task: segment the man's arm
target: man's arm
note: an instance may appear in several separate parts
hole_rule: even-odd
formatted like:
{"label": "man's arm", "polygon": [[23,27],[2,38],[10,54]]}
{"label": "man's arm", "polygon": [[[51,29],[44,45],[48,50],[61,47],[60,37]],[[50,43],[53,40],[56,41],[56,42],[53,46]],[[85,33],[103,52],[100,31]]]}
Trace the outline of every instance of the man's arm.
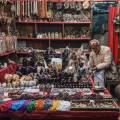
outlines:
{"label": "man's arm", "polygon": [[104,62],[97,65],[96,68],[99,69],[103,69],[109,67],[112,61],[112,54],[110,48],[107,50],[106,50],[104,58]]}
{"label": "man's arm", "polygon": [[93,54],[91,51],[89,58],[88,66],[92,68],[94,67],[94,63]]}

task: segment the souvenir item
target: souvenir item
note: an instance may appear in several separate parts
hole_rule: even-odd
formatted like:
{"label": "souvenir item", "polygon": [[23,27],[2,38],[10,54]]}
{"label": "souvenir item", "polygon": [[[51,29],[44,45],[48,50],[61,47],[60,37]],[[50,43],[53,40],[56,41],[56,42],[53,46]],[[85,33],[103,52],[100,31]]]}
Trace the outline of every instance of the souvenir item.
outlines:
{"label": "souvenir item", "polygon": [[52,10],[48,10],[47,13],[47,18],[52,18]]}
{"label": "souvenir item", "polygon": [[22,80],[21,82],[20,80],[20,87],[25,87],[25,84],[26,82]]}
{"label": "souvenir item", "polygon": [[58,32],[55,32],[55,38],[56,38],[60,37],[58,36]]}
{"label": "souvenir item", "polygon": [[64,2],[64,9],[68,9],[70,7],[70,3],[68,2]]}
{"label": "souvenir item", "polygon": [[16,81],[17,82],[18,81],[19,83],[19,76],[17,74],[13,74],[12,77],[12,81]]}
{"label": "souvenir item", "polygon": [[14,36],[3,36],[5,37],[1,36],[0,39],[0,44],[1,48],[0,52],[12,51],[16,50],[15,49],[14,45],[15,47],[17,43],[17,38]]}
{"label": "souvenir item", "polygon": [[53,31],[51,34],[51,38],[55,38],[55,33]]}
{"label": "souvenir item", "polygon": [[55,13],[54,18],[55,21],[61,21],[62,19],[62,13],[63,12],[59,11]]}
{"label": "souvenir item", "polygon": [[75,6],[77,11],[80,11],[82,9],[82,5],[81,2],[76,2],[76,5]]}
{"label": "souvenir item", "polygon": [[62,32],[58,33],[58,38],[62,38],[62,33],[60,33]]}
{"label": "souvenir item", "polygon": [[61,100],[57,109],[59,111],[65,111],[70,110],[71,105],[72,104],[68,101]]}
{"label": "souvenir item", "polygon": [[2,83],[1,87],[2,86],[4,88],[8,85],[6,83]]}
{"label": "souvenir item", "polygon": [[75,4],[77,3],[74,2],[72,2],[69,4],[71,9],[75,9]]}
{"label": "souvenir item", "polygon": [[7,83],[11,83],[12,81],[12,77],[14,77],[10,74],[5,74],[5,77],[4,77]]}
{"label": "souvenir item", "polygon": [[85,0],[83,3],[83,9],[88,9],[90,5],[89,0]]}
{"label": "souvenir item", "polygon": [[46,16],[47,9],[47,5],[46,1],[41,1],[41,18],[47,17]]}
{"label": "souvenir item", "polygon": [[108,101],[102,102],[104,101],[100,102],[99,101],[95,102],[94,100],[89,100],[91,101],[82,101],[76,102],[78,101],[74,102],[74,100],[71,104],[71,109],[100,109],[104,110],[108,109],[109,110],[116,109],[117,111],[118,107],[114,101],[111,101],[107,102]]}
{"label": "souvenir item", "polygon": [[53,8],[53,2],[48,2],[48,8],[51,9]]}
{"label": "souvenir item", "polygon": [[61,1],[60,3],[56,3],[56,7],[58,11],[59,10],[62,9],[63,3]]}

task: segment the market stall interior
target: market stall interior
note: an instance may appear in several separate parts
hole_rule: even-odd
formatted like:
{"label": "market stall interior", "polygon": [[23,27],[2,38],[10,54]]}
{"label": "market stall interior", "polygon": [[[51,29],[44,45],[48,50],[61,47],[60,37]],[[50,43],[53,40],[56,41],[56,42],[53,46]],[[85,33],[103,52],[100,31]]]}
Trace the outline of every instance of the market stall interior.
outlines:
{"label": "market stall interior", "polygon": [[[77,0],[73,1],[67,0],[1,0],[0,3],[0,119],[4,120],[8,119],[13,120],[25,119],[29,120],[66,119],[97,120],[106,119],[113,120],[117,120],[119,116],[119,97],[114,95],[114,87],[119,84],[119,38],[120,31],[118,27],[120,23],[119,14],[120,14],[119,1],[115,0],[109,0],[105,1],[99,0],[91,1],[93,0]],[[113,69],[118,65],[117,71],[109,73],[109,77],[105,79],[105,87],[101,86],[101,79],[98,75],[96,80],[94,76],[96,71],[100,71],[92,68],[90,64],[91,50],[89,42],[93,39],[97,41],[95,37],[98,31],[103,34],[103,24],[93,21],[93,16],[99,13],[105,13],[109,16],[108,23],[108,30],[107,28],[108,36],[108,45],[111,49],[115,63]],[[94,28],[96,24],[96,30]]]}

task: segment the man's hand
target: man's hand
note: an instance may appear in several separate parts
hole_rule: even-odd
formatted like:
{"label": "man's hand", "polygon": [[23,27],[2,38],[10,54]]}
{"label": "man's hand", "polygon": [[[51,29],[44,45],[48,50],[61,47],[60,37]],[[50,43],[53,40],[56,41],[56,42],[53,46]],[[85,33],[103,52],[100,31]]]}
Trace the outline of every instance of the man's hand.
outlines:
{"label": "man's hand", "polygon": [[93,67],[92,70],[92,71],[96,71],[97,69],[97,67]]}

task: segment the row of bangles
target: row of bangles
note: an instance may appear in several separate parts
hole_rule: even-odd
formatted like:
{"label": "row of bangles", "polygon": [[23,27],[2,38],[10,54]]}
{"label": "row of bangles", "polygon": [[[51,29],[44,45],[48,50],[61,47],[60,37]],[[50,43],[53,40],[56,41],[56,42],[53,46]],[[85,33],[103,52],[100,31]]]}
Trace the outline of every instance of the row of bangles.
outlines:
{"label": "row of bangles", "polygon": [[52,100],[48,99],[44,100],[41,99],[37,100],[24,100],[8,101],[0,103],[0,111],[4,112],[9,110],[16,111],[30,112],[35,111],[42,110],[57,111],[65,111],[70,110],[71,105],[70,101],[58,100]]}

